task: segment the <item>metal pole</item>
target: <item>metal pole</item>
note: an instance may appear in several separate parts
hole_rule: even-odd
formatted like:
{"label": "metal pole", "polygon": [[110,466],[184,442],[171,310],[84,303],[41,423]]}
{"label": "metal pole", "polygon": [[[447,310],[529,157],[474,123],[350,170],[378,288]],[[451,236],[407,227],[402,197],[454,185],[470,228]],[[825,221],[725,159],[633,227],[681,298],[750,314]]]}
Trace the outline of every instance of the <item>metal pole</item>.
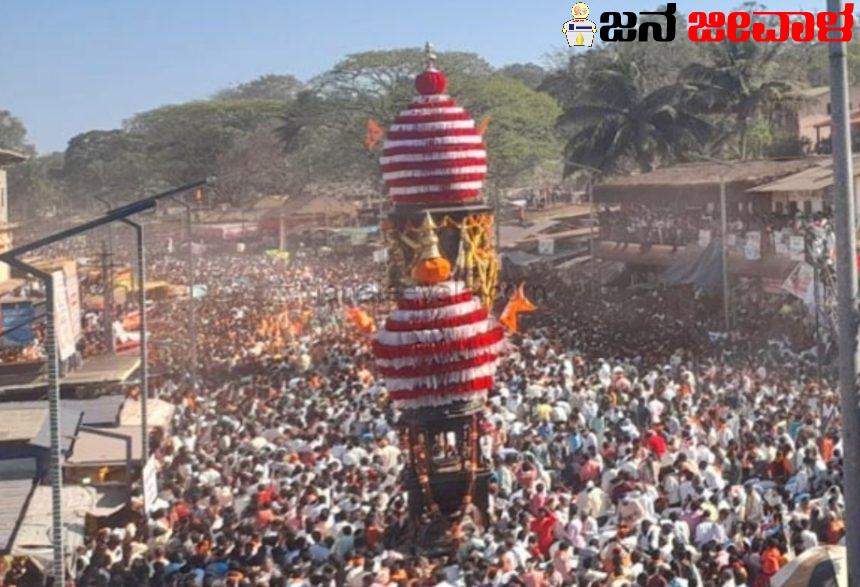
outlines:
{"label": "metal pole", "polygon": [[279,250],[283,252],[286,248],[286,222],[285,217],[282,212],[279,218]]}
{"label": "metal pole", "polygon": [[493,200],[494,210],[495,238],[495,246],[497,253],[501,251],[501,238],[500,234],[501,218],[500,216],[501,212],[501,194],[499,189],[495,186],[492,187],[494,196]]}
{"label": "metal pole", "polygon": [[59,352],[55,329],[55,293],[52,275],[42,271],[14,257],[3,259],[7,264],[14,266],[39,278],[45,286],[46,298],[45,320],[46,330],[45,344],[47,360],[46,366],[48,382],[47,389],[49,408],[50,446],[50,476],[52,500],[52,519],[51,538],[53,555],[52,570],[55,585],[65,586],[64,533],[62,508],[62,456],[60,442],[61,435],[60,410]]}
{"label": "metal pole", "polygon": [[103,300],[104,306],[103,310],[105,346],[108,353],[115,354],[115,338],[113,334],[113,283],[110,256],[107,243],[103,239],[102,244],[102,282],[104,290]]}
{"label": "metal pole", "polygon": [[[107,250],[103,250],[104,260],[102,278],[103,276],[104,293],[103,297],[104,305],[104,319],[106,323],[104,327],[105,333],[107,351],[111,354],[116,354],[116,343],[113,331],[114,295],[114,273],[113,269],[114,249],[114,244],[113,225],[109,222],[104,229],[107,231]],[[104,196],[97,194],[94,198],[104,204],[108,213],[113,207],[112,203]]]}
{"label": "metal pole", "polygon": [[188,299],[189,307],[188,318],[189,322],[188,327],[190,342],[190,364],[192,390],[196,392],[199,388],[198,377],[198,360],[197,349],[198,343],[196,309],[196,303],[194,297],[194,284],[195,280],[193,244],[192,238],[191,219],[192,208],[190,204],[175,197],[170,197],[173,201],[184,207],[185,240],[187,248],[186,266],[188,287]]}
{"label": "metal pole", "polygon": [[197,304],[194,297],[195,273],[195,264],[193,244],[191,228],[191,210],[189,206],[186,210],[186,222],[188,239],[187,244],[187,267],[189,287],[189,317],[190,325],[189,334],[191,341],[191,376],[192,390],[195,394],[198,390],[198,363],[197,348],[198,344],[197,335],[197,318],[196,316]]}
{"label": "metal pole", "polygon": [[817,258],[813,265],[814,307],[815,329],[816,357],[817,377],[819,384],[822,382],[822,345],[820,329],[820,320],[819,311],[820,285],[819,278],[820,272]]}
{"label": "metal pole", "polygon": [[[46,344],[49,410],[52,500],[52,528],[53,568],[55,584],[63,586],[65,582],[62,512],[62,464],[61,460],[59,407],[60,399],[59,372],[59,360],[54,321],[54,292],[52,279],[50,275],[22,261],[19,257],[53,243],[61,241],[114,221],[121,220],[134,226],[126,217],[155,207],[158,200],[215,181],[213,178],[192,183],[147,197],[109,211],[105,215],[0,253],[0,261],[35,276],[44,282],[46,294]],[[143,234],[141,226],[138,242],[141,278],[145,276],[143,252]],[[141,316],[143,329],[141,338],[142,356],[146,357],[145,314]],[[142,365],[142,380],[146,386],[146,361]],[[149,440],[145,437],[145,447]]]}
{"label": "metal pole", "polygon": [[142,463],[146,463],[149,457],[148,410],[148,399],[149,395],[148,382],[148,360],[147,337],[146,302],[145,281],[146,269],[145,265],[144,226],[127,218],[123,218],[122,222],[130,226],[135,230],[137,243],[137,261],[138,291],[140,347],[140,390],[141,412],[141,431]]}
{"label": "metal pole", "polygon": [[600,285],[597,278],[596,267],[595,235],[596,221],[593,188],[593,176],[589,175],[587,188],[588,192],[589,205],[590,241],[590,259],[592,287],[592,297],[598,294]]}
{"label": "metal pole", "polygon": [[[833,161],[833,190],[838,302],[839,384],[841,403],[843,454],[843,489],[845,501],[846,555],[849,585],[860,585],[860,411],[857,393],[858,359],[858,316],[857,312],[858,276],[856,262],[856,223],[848,107],[849,103],[847,80],[846,42],[829,42],[831,109],[831,141]],[[827,0],[828,12],[839,13],[843,6],[841,0]]]}
{"label": "metal pole", "polygon": [[722,282],[724,313],[725,330],[727,334],[730,332],[731,324],[730,289],[729,285],[728,262],[727,225],[726,194],[725,177],[721,172],[720,177],[720,200],[721,222],[721,260]]}

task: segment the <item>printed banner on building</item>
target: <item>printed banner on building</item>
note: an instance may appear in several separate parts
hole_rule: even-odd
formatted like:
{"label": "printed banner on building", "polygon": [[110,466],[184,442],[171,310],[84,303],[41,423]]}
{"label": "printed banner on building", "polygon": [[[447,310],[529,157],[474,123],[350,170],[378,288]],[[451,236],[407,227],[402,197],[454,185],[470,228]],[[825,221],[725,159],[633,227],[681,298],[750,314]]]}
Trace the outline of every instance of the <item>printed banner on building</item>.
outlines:
{"label": "printed banner on building", "polygon": [[759,260],[761,257],[761,233],[757,231],[750,231],[746,233],[746,237],[744,249],[744,255],[747,260]]}
{"label": "printed banner on building", "polygon": [[2,329],[4,334],[0,342],[4,346],[25,346],[31,343],[34,338],[33,323],[35,316],[34,305],[28,300],[23,301],[9,302],[3,302],[0,308],[0,314],[2,314]]}

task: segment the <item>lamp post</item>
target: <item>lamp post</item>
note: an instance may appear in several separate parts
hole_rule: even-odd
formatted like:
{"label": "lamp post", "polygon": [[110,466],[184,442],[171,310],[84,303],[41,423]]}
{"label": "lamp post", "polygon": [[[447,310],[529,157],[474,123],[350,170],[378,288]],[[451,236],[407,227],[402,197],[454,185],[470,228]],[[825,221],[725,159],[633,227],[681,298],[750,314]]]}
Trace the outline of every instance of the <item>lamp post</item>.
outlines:
{"label": "lamp post", "polygon": [[589,203],[589,221],[590,231],[589,235],[591,275],[592,283],[592,296],[599,292],[600,286],[597,279],[596,268],[596,241],[595,230],[597,223],[595,206],[593,189],[595,178],[604,172],[600,169],[584,164],[568,160],[566,164],[586,171],[588,175],[587,191],[587,195]]}
{"label": "lamp post", "polygon": [[[721,238],[721,258],[722,290],[724,321],[724,327],[727,334],[731,331],[731,294],[729,278],[728,259],[728,250],[727,205],[726,184],[725,173],[720,171],[719,178],[719,194],[720,216]],[[697,159],[714,163],[732,169],[737,165],[705,155],[698,155]]]}
{"label": "lamp post", "polygon": [[170,199],[185,209],[183,220],[186,246],[186,265],[188,288],[188,301],[189,305],[188,318],[188,327],[190,342],[191,382],[193,392],[198,392],[198,358],[197,351],[198,343],[196,309],[196,303],[194,297],[194,288],[195,278],[193,245],[191,225],[191,218],[192,208],[190,204],[172,195]]}
{"label": "lamp post", "polygon": [[728,235],[727,224],[727,212],[725,176],[722,172],[720,175],[720,211],[721,219],[720,223],[721,227],[721,263],[724,321],[725,330],[728,335],[731,329],[731,308],[730,289],[728,267],[728,248],[727,239]]}
{"label": "lamp post", "polygon": [[[110,222],[105,228],[107,232],[107,244],[106,249],[103,253],[102,274],[104,289],[104,333],[107,349],[110,354],[116,354],[116,343],[113,331],[113,317],[115,304],[114,295],[114,272],[113,268],[114,258],[114,249],[113,226]],[[95,195],[93,198],[104,204],[108,212],[112,209],[113,205],[104,195]]]}
{"label": "lamp post", "polygon": [[[854,199],[847,75],[847,42],[829,42],[830,71],[831,141],[833,164],[833,191],[838,302],[839,385],[841,404],[843,455],[843,489],[845,497],[846,555],[848,566],[848,584],[860,585],[860,408],[858,404],[857,381],[860,358],[858,354],[858,273],[856,259],[856,204]],[[828,12],[839,13],[843,7],[842,0],[827,0]]]}
{"label": "lamp post", "polygon": [[62,458],[60,442],[61,434],[59,411],[60,407],[60,384],[58,344],[55,331],[54,299],[55,293],[52,275],[24,262],[21,257],[49,245],[116,221],[122,221],[132,215],[154,208],[159,199],[207,184],[209,179],[181,186],[110,210],[103,215],[79,225],[62,230],[37,240],[0,253],[0,261],[35,276],[43,282],[46,294],[46,338],[45,343],[47,359],[47,392],[49,405],[50,471],[52,502],[52,572],[55,585],[65,586],[64,535],[62,509]]}
{"label": "lamp post", "polygon": [[141,422],[141,446],[142,462],[144,466],[149,456],[148,411],[147,403],[149,395],[148,376],[147,322],[146,315],[146,301],[145,278],[146,273],[145,262],[144,231],[143,225],[127,218],[121,218],[120,221],[133,228],[136,234],[138,289],[139,322],[140,382]]}

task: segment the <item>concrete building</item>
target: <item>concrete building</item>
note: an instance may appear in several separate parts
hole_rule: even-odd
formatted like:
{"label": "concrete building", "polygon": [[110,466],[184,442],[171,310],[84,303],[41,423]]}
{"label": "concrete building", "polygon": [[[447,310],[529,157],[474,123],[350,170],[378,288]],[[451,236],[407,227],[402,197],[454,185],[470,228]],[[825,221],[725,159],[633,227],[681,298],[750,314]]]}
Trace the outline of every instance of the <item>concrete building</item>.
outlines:
{"label": "concrete building", "polygon": [[[8,222],[8,188],[6,172],[4,167],[21,162],[26,160],[26,156],[10,150],[0,149],[0,252],[4,252],[12,247],[12,231],[16,226]],[[4,263],[0,263],[0,283],[6,282],[10,276],[10,268]]]}
{"label": "concrete building", "polygon": [[[821,142],[829,139],[830,133],[829,129],[831,109],[829,87],[823,86],[799,90],[789,93],[786,97],[782,123],[783,128],[792,135],[804,140],[810,150],[817,151]],[[849,109],[854,117],[860,117],[860,85],[849,88]]]}

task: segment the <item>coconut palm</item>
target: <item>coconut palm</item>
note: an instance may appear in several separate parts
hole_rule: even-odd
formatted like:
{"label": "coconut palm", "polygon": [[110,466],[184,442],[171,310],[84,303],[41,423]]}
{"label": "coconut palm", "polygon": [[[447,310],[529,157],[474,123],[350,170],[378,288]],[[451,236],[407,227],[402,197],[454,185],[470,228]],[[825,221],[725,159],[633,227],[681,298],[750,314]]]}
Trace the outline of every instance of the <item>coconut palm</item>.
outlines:
{"label": "coconut palm", "polygon": [[749,142],[750,129],[759,118],[767,118],[780,105],[785,94],[792,87],[788,83],[773,79],[769,76],[782,44],[763,44],[752,42],[740,43],[727,41],[710,47],[709,62],[691,64],[682,71],[681,79],[694,86],[696,90],[690,97],[689,107],[700,114],[721,115],[727,118],[728,124],[719,125],[723,131],[720,136],[715,138],[715,146],[726,142],[734,136],[736,140],[736,155],[743,160],[750,155]]}
{"label": "coconut palm", "polygon": [[581,102],[567,107],[559,120],[559,126],[572,132],[565,146],[565,175],[573,173],[579,164],[607,171],[619,171],[633,167],[647,172],[657,164],[685,158],[689,151],[697,151],[710,135],[710,126],[705,120],[687,111],[685,107],[691,86],[674,84],[649,90],[635,61],[625,61],[615,58],[606,66],[590,74],[584,81],[585,86],[581,91]]}

